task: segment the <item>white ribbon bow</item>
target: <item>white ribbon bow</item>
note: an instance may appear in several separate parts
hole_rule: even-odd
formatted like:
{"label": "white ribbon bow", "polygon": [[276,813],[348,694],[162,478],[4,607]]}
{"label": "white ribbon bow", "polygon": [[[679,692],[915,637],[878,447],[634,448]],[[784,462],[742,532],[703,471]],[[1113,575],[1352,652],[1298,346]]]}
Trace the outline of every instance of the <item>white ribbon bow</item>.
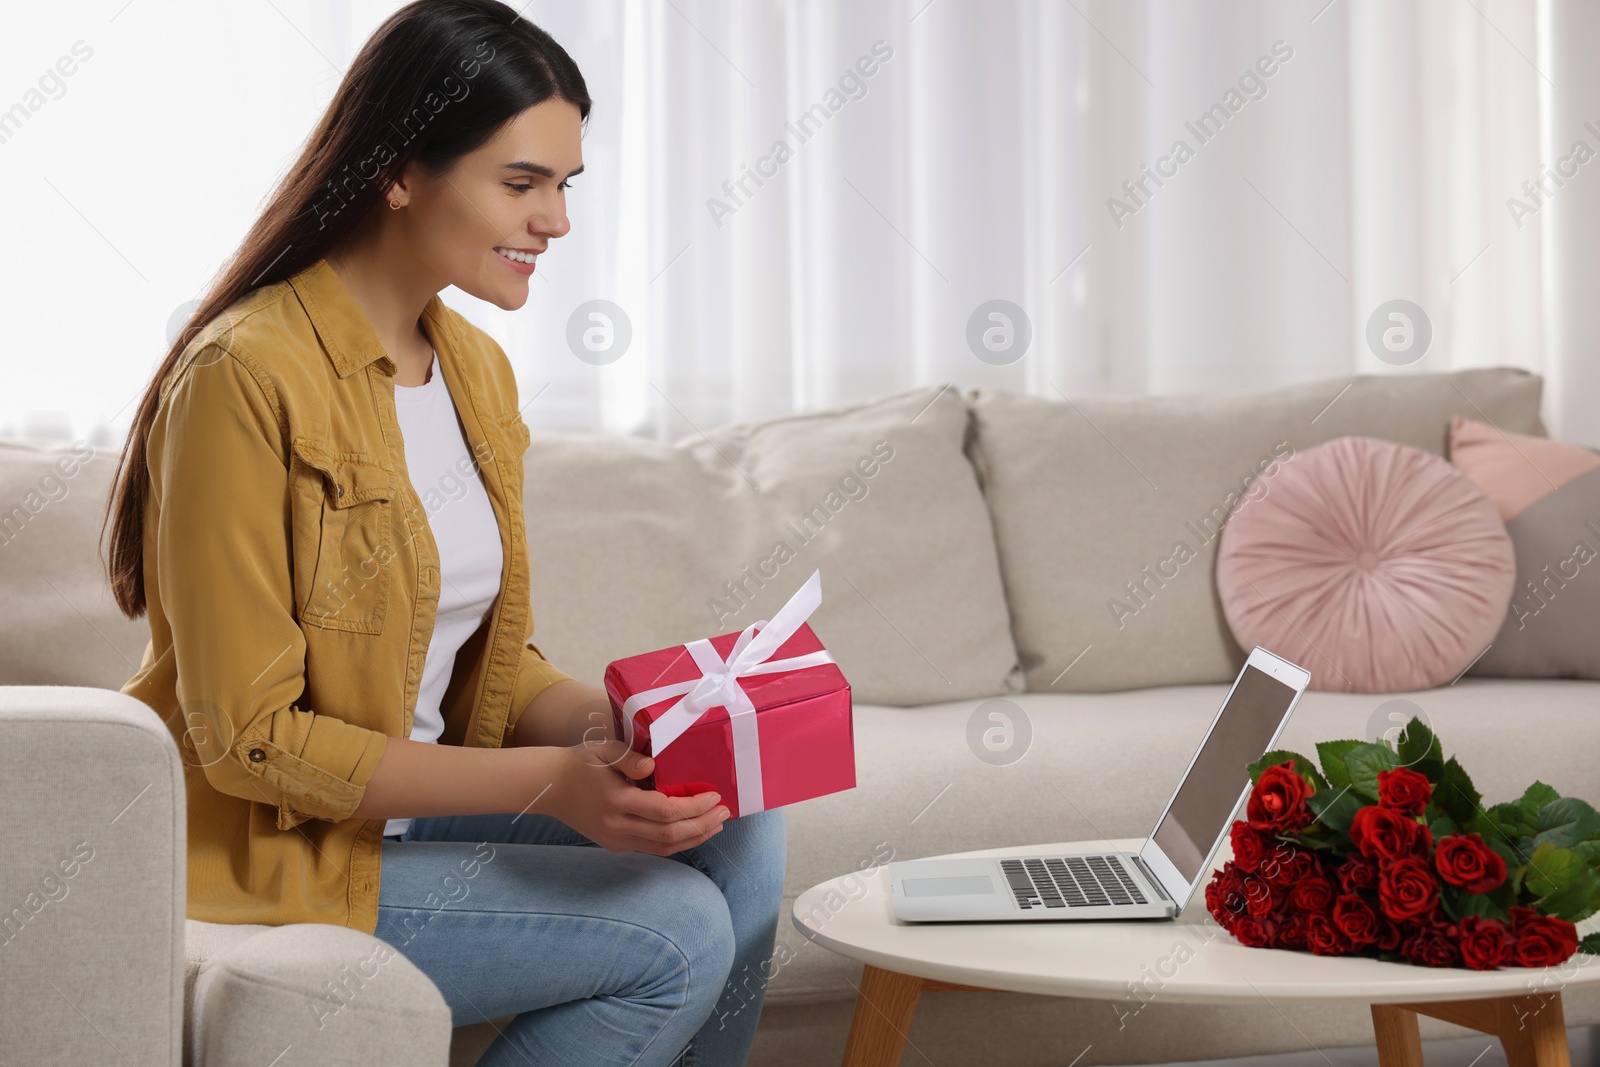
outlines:
{"label": "white ribbon bow", "polygon": [[764,809],[756,710],[737,678],[791,671],[836,661],[826,650],[780,660],[769,659],[820,606],[820,573],[818,569],[770,620],[760,620],[743,629],[725,662],[708,638],[686,643],[685,647],[702,672],[700,677],[635,693],[626,700],[621,710],[625,743],[633,747],[634,716],[639,710],[676,696],[681,699],[649,725],[653,757],[657,757],[712,707],[726,707],[731,723],[739,814],[750,814]]}

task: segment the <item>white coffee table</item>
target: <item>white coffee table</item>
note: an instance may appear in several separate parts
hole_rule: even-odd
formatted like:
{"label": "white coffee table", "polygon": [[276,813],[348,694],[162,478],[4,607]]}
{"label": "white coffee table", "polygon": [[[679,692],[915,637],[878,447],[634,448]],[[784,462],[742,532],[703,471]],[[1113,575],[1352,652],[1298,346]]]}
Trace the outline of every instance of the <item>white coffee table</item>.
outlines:
{"label": "white coffee table", "polygon": [[[1600,981],[1600,959],[1579,954],[1553,969],[1507,968],[1483,972],[1240,946],[1208,915],[1199,894],[1177,921],[1133,922],[904,923],[894,918],[887,869],[878,867],[814,886],[797,897],[790,919],[805,937],[865,965],[843,1063],[847,1067],[891,1067],[898,1064],[920,994],[925,990],[1005,991],[1111,1000],[1127,999],[1129,981],[1149,983],[1153,965],[1159,969],[1159,998],[1168,1002],[1223,1004],[1259,1000],[1269,991],[1271,1002],[1357,1002],[1370,1004],[1380,1062],[1385,1067],[1417,1067],[1422,1063],[1418,1012],[1499,1037],[1512,1067],[1570,1067],[1560,990],[1576,983]],[[1006,856],[1139,848],[1139,840],[1105,840],[1003,848],[951,854],[962,856]],[[1187,960],[1175,960],[1174,943],[1187,940],[1194,950]]]}

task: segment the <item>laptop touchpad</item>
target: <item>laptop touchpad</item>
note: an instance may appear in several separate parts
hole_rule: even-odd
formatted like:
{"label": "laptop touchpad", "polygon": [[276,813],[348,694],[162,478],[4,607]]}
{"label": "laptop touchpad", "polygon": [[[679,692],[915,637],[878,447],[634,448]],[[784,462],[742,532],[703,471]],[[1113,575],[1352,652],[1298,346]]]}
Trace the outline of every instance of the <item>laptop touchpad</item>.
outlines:
{"label": "laptop touchpad", "polygon": [[987,894],[994,894],[995,888],[990,878],[984,875],[935,877],[908,877],[903,879],[904,894],[908,897]]}

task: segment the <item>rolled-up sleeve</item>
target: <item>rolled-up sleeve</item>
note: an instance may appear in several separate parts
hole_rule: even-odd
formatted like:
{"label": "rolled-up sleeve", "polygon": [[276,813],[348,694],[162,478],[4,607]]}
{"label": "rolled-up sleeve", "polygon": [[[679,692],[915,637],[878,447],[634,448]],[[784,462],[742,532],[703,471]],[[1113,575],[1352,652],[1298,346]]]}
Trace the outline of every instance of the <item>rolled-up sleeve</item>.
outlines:
{"label": "rolled-up sleeve", "polygon": [[208,345],[190,363],[180,365],[153,421],[147,452],[155,517],[145,551],[171,631],[179,704],[208,782],[221,793],[278,807],[278,828],[289,829],[312,817],[337,822],[351,817],[387,744],[387,735],[304,707],[306,643],[294,611],[292,533],[285,438],[271,384],[247,353]]}
{"label": "rolled-up sleeve", "polygon": [[504,743],[509,743],[517,721],[533,699],[546,688],[559,681],[570,680],[570,676],[560,670],[548,661],[534,642],[530,639],[524,643],[521,651],[517,676],[514,686]]}

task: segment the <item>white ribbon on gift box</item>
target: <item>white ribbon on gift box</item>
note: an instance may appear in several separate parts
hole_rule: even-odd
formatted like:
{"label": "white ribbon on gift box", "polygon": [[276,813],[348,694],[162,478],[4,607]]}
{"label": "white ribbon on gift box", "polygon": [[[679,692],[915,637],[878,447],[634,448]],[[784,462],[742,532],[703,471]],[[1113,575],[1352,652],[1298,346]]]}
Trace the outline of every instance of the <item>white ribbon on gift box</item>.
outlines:
{"label": "white ribbon on gift box", "polygon": [[643,691],[628,697],[621,710],[625,743],[632,748],[635,729],[633,716],[640,710],[676,696],[682,698],[649,725],[653,758],[657,757],[712,707],[726,707],[730,718],[739,813],[743,815],[764,810],[759,737],[754,704],[737,680],[742,677],[787,672],[836,661],[826,650],[779,660],[769,659],[820,606],[820,573],[818,569],[771,619],[754,622],[742,631],[725,661],[707,638],[689,642],[684,646],[701,671],[701,677]]}

